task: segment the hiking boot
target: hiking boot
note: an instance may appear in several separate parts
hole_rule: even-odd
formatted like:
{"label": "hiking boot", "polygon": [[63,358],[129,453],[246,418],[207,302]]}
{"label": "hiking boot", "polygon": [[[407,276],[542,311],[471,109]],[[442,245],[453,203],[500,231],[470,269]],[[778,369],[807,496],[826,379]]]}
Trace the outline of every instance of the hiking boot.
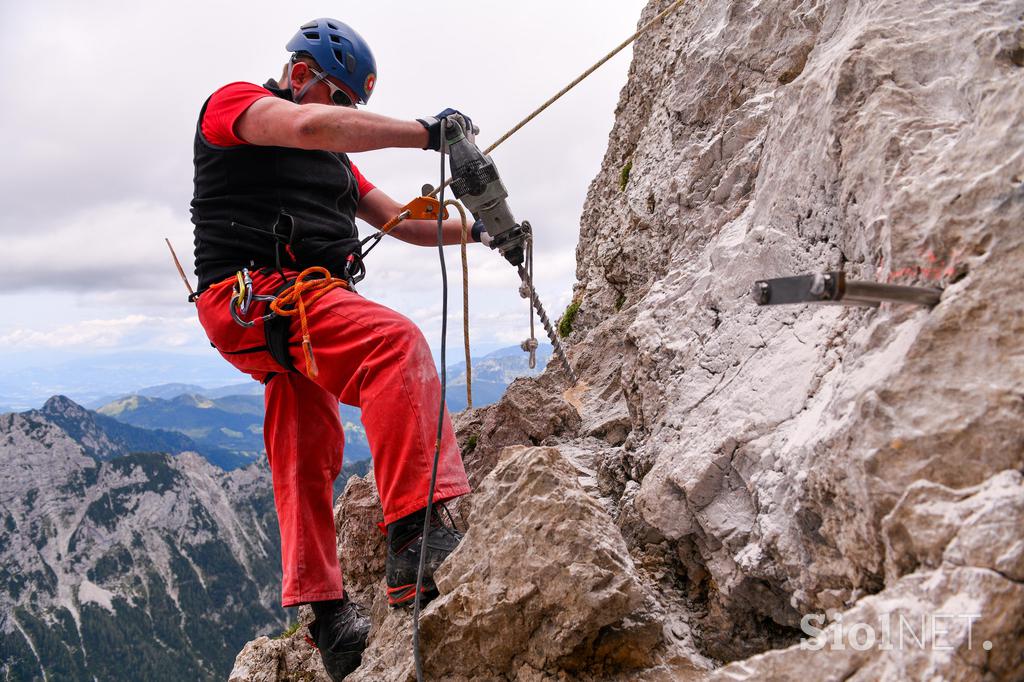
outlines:
{"label": "hiking boot", "polygon": [[370,619],[363,613],[362,608],[350,600],[347,594],[342,599],[324,602],[316,602],[312,604],[316,618],[308,627],[313,643],[319,651],[324,666],[330,678],[335,682],[340,682],[360,665],[362,653],[366,646],[370,627]]}
{"label": "hiking boot", "polygon": [[[386,564],[387,589],[389,605],[395,607],[412,604],[416,591],[417,572],[419,567],[424,515],[425,509],[388,525],[388,548]],[[439,594],[433,579],[434,572],[455,549],[462,538],[462,533],[444,524],[435,506],[433,510],[430,529],[426,542],[426,558],[420,600],[421,606]]]}

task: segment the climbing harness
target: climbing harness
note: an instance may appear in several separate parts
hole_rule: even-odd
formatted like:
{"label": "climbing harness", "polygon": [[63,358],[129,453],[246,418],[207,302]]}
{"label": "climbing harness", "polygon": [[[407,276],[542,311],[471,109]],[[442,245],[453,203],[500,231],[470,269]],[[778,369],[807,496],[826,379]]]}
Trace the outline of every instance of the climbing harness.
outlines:
{"label": "climbing harness", "polygon": [[[228,304],[231,317],[240,327],[251,328],[260,322],[264,325],[266,346],[245,351],[267,350],[286,371],[296,371],[289,352],[290,318],[298,316],[302,335],[302,345],[306,374],[315,379],[319,373],[308,328],[307,308],[329,292],[340,287],[355,292],[354,284],[361,280],[365,272],[361,257],[354,252],[346,258],[344,270],[341,277],[336,277],[324,267],[316,266],[304,269],[293,279],[283,278],[283,285],[271,294],[255,294],[250,269],[244,268],[236,273],[234,280],[225,280],[214,287],[234,281],[233,292]],[[430,197],[418,197],[405,206],[400,214],[383,226],[371,248],[388,232],[406,218],[418,219],[447,218],[447,212],[437,199]],[[169,241],[165,239],[181,277],[188,289],[190,302],[194,302],[196,296]],[[268,303],[269,311],[254,318],[248,318],[252,302]],[[272,233],[256,228],[250,228],[279,239],[275,229]],[[282,272],[279,262],[272,270]],[[232,223],[236,227],[249,228],[244,225]]]}
{"label": "climbing harness", "polygon": [[[351,288],[344,278],[333,277],[327,269],[322,267],[311,267],[302,271],[293,279],[285,279],[282,285],[272,294],[255,294],[250,272],[246,267],[238,272],[233,283],[232,295],[228,302],[230,315],[237,324],[248,329],[259,323],[263,323],[267,350],[276,361],[288,371],[296,371],[289,352],[290,318],[297,316],[300,320],[304,361],[307,375],[312,378],[319,376],[308,328],[307,308],[329,291],[339,288]],[[268,303],[268,312],[253,318],[248,317],[253,301]],[[226,280],[213,286],[225,285],[233,280]]]}

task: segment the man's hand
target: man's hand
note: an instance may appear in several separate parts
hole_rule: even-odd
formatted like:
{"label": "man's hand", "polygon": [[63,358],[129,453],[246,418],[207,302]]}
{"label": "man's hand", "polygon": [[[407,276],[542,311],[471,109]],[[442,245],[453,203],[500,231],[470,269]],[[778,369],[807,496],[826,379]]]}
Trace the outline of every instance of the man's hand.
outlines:
{"label": "man's hand", "polygon": [[448,117],[457,117],[470,140],[473,141],[471,136],[475,130],[470,118],[457,110],[450,108],[446,108],[435,116],[421,118],[416,120],[428,131],[428,141],[427,146],[422,148],[435,151],[439,151],[443,140],[443,132],[441,128],[441,120]]}
{"label": "man's hand", "polygon": [[485,226],[482,219],[476,219],[471,230],[471,236],[472,240],[481,243],[490,248],[494,248],[492,244],[493,243],[493,239],[486,230]]}

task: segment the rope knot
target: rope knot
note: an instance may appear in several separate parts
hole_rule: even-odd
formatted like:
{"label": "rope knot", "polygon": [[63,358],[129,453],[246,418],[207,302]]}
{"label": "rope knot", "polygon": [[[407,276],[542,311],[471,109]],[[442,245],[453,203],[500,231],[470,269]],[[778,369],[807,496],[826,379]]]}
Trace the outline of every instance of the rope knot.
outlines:
{"label": "rope knot", "polygon": [[318,371],[308,327],[307,308],[333,289],[340,287],[349,288],[348,284],[344,279],[333,277],[327,269],[318,266],[308,268],[299,273],[292,285],[280,292],[275,300],[270,303],[271,310],[276,314],[287,317],[298,316],[301,324],[303,354],[307,373],[310,378],[317,378]]}

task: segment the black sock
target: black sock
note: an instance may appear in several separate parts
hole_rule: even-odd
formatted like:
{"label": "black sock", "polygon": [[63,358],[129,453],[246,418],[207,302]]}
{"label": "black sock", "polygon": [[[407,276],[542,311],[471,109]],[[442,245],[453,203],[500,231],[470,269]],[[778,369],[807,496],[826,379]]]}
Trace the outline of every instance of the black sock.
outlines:
{"label": "black sock", "polygon": [[337,609],[344,603],[345,597],[341,599],[309,602],[316,619],[318,620],[330,614]]}
{"label": "black sock", "polygon": [[422,532],[425,516],[426,509],[424,508],[397,520],[388,525],[389,535],[389,542],[392,550],[395,550]]}

